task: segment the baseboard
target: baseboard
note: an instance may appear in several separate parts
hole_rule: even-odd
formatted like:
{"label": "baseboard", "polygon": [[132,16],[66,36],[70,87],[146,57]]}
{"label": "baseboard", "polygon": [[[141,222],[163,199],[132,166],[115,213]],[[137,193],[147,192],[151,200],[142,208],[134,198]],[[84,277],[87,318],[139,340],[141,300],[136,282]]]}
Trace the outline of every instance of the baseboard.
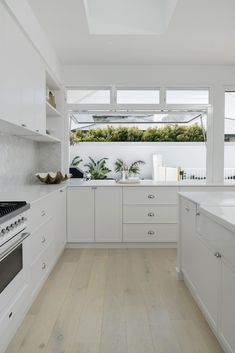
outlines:
{"label": "baseboard", "polygon": [[175,268],[176,272],[176,276],[177,280],[184,280],[184,276],[182,271],[177,267]]}
{"label": "baseboard", "polygon": [[66,246],[68,248],[177,248],[177,243],[175,242],[171,242],[165,243],[167,242],[157,243],[136,243],[133,242],[129,243],[67,243]]}

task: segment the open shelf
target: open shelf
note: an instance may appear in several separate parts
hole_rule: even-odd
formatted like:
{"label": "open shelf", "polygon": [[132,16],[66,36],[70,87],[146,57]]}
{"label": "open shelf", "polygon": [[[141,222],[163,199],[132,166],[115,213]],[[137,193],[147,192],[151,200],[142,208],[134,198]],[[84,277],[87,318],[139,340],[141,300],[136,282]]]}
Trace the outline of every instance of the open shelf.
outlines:
{"label": "open shelf", "polygon": [[60,117],[61,115],[59,111],[55,108],[47,101],[46,102],[46,113],[47,117]]}
{"label": "open shelf", "polygon": [[[38,134],[33,136],[32,135],[32,139],[35,141],[42,142],[57,143],[60,143],[61,141],[61,140],[51,135],[45,134]],[[31,136],[24,136],[27,138],[31,138]]]}
{"label": "open shelf", "polygon": [[29,128],[14,124],[3,119],[0,119],[0,132],[2,132],[15,136],[20,136],[35,141],[42,142],[59,143],[62,141],[61,140],[53,136],[46,134],[41,134],[31,130]]}

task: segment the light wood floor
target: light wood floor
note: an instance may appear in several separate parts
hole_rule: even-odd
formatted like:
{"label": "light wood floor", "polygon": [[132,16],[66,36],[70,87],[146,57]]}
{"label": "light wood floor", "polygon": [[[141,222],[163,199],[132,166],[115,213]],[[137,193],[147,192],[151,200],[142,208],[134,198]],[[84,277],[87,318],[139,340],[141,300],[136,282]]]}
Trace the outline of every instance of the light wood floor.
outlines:
{"label": "light wood floor", "polygon": [[6,353],[156,353],[222,353],[221,349],[186,287],[183,282],[176,280],[174,270],[176,259],[176,251],[172,249],[67,249],[62,256],[30,310],[9,347]]}

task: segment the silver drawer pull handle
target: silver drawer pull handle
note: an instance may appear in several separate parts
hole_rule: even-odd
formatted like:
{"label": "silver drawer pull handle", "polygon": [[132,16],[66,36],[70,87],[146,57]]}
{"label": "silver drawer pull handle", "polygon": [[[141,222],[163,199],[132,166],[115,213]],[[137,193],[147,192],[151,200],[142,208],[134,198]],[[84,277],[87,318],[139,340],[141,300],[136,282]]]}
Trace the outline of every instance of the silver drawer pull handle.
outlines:
{"label": "silver drawer pull handle", "polygon": [[44,237],[42,237],[41,243],[45,243],[46,242],[46,238]]}
{"label": "silver drawer pull handle", "polygon": [[149,194],[148,197],[150,199],[154,199],[156,197],[152,194]]}
{"label": "silver drawer pull handle", "polygon": [[190,210],[190,208],[189,207],[185,207],[185,209],[188,213]]}
{"label": "silver drawer pull handle", "polygon": [[221,258],[223,256],[218,252],[217,252],[213,255],[217,258]]}
{"label": "silver drawer pull handle", "polygon": [[46,212],[43,210],[41,213],[41,215],[42,217],[46,215]]}
{"label": "silver drawer pull handle", "polygon": [[154,235],[155,233],[155,232],[150,230],[149,232],[148,230],[148,235]]}
{"label": "silver drawer pull handle", "polygon": [[153,212],[149,212],[148,215],[149,217],[153,217],[154,215],[154,213]]}
{"label": "silver drawer pull handle", "polygon": [[42,270],[46,268],[46,263],[43,263],[42,266]]}

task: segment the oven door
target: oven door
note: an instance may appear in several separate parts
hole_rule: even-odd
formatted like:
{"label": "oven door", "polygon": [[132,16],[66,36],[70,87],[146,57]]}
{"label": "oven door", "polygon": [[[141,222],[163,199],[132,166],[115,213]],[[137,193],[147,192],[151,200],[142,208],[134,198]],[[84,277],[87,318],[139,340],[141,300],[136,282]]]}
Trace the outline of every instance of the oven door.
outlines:
{"label": "oven door", "polygon": [[0,292],[1,294],[8,285],[17,275],[23,268],[23,242],[29,235],[29,233],[20,233],[8,242],[2,246],[0,248]]}

